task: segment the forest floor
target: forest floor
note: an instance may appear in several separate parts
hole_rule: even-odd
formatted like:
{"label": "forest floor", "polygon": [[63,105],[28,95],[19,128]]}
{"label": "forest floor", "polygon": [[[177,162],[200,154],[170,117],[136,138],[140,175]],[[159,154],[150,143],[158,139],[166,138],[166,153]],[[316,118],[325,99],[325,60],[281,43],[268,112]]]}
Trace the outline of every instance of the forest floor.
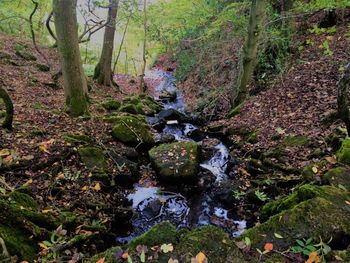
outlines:
{"label": "forest floor", "polygon": [[[39,55],[36,62],[19,57],[17,49],[22,49],[35,55],[35,51],[30,42],[11,37],[0,35],[0,85],[6,87],[13,101],[15,109],[14,130],[10,132],[0,129],[0,152],[3,162],[0,172],[11,189],[24,185],[29,186],[40,205],[41,212],[45,214],[58,215],[61,209],[74,206],[74,212],[88,218],[98,219],[102,224],[111,226],[113,214],[121,212],[114,207],[116,203],[122,203],[119,195],[105,192],[99,183],[91,179],[90,172],[77,156],[75,146],[63,139],[65,134],[78,132],[92,136],[101,147],[112,147],[121,151],[129,151],[124,145],[115,141],[109,136],[112,126],[102,120],[105,112],[100,103],[111,97],[120,100],[139,91],[138,81],[128,76],[119,75],[115,78],[123,93],[118,92],[115,88],[99,86],[93,83],[89,95],[91,99],[90,116],[74,119],[70,118],[64,111],[64,90],[52,82],[52,73],[57,72],[59,68],[57,53],[50,49],[42,49],[52,64],[50,73],[39,70],[44,61]],[[283,151],[283,161],[276,159],[271,160],[285,169],[297,168],[290,173],[299,177],[302,168],[308,164],[318,167],[317,175],[321,176],[324,170],[331,168],[336,162],[334,155],[338,145],[327,139],[332,134],[336,133],[338,137],[345,137],[341,122],[333,118],[336,107],[337,84],[343,68],[349,59],[350,42],[347,36],[349,29],[347,25],[350,20],[349,12],[346,13],[346,20],[338,24],[335,32],[312,33],[306,29],[296,34],[294,51],[289,60],[288,67],[282,75],[276,77],[272,85],[257,95],[248,99],[235,117],[209,123],[207,129],[214,132],[222,132],[231,145],[232,153],[242,160],[237,171],[244,177],[250,177],[249,160],[245,158],[251,155],[260,155],[269,151],[278,149]],[[319,13],[307,18],[309,28],[320,20]],[[82,226],[75,229],[75,233],[85,233],[91,231],[83,227],[89,222],[82,222]],[[152,94],[158,80],[148,80],[148,85]],[[100,250],[91,244],[88,249],[91,254]],[[91,207],[99,203],[104,208],[98,211]],[[326,40],[329,44],[329,49],[322,45]],[[254,140],[246,141],[250,136],[254,136]],[[173,63],[168,69],[173,70]]]}

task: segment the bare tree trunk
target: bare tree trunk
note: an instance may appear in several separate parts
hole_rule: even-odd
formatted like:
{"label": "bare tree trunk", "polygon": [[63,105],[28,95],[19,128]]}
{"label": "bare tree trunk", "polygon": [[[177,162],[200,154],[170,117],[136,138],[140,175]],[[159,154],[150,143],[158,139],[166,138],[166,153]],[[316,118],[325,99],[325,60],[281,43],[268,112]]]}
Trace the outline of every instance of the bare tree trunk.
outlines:
{"label": "bare tree trunk", "polygon": [[88,110],[87,84],[82,65],[79,47],[78,32],[78,27],[76,13],[76,8],[77,0],[53,0],[53,10],[55,18],[55,25],[57,37],[57,42],[64,83],[65,96],[66,100],[66,104],[68,108],[68,112],[73,116],[80,116],[86,114]]}
{"label": "bare tree trunk", "polygon": [[140,78],[140,89],[142,93],[147,91],[147,89],[144,78],[145,77],[146,63],[147,63],[146,58],[146,52],[147,34],[147,0],[144,0],[144,32],[143,51],[143,63],[142,70]]}
{"label": "bare tree trunk", "polygon": [[345,71],[342,77],[339,82],[338,87],[338,94],[337,98],[338,110],[338,114],[341,120],[345,123],[349,137],[350,135],[350,114],[349,109],[348,94],[348,90],[350,83],[350,62],[346,67]]}
{"label": "bare tree trunk", "polygon": [[106,86],[110,86],[113,84],[112,79],[113,78],[112,71],[112,59],[114,46],[114,42],[116,25],[116,20],[118,9],[119,4],[119,0],[109,0],[109,5],[110,3],[108,14],[108,22],[105,28],[104,40],[103,47],[101,55],[100,60],[95,69],[94,78],[98,83]]}
{"label": "bare tree trunk", "polygon": [[2,99],[3,100],[5,105],[6,111],[5,119],[2,125],[3,128],[11,130],[12,129],[12,125],[14,112],[13,104],[11,99],[6,90],[2,87],[0,87],[0,99]]}
{"label": "bare tree trunk", "polygon": [[249,91],[249,86],[256,64],[259,43],[263,30],[263,23],[265,19],[266,11],[266,0],[254,0],[252,1],[248,33],[248,37],[245,44],[244,49],[242,67],[240,74],[238,85],[238,93],[235,99],[234,98],[233,106],[237,106],[243,102],[247,98]]}
{"label": "bare tree trunk", "polygon": [[131,14],[127,19],[127,20],[124,30],[123,34],[119,48],[114,64],[113,68],[113,72],[114,74],[116,72],[116,68],[121,54],[121,52],[125,39],[128,27],[131,17],[132,13]]}

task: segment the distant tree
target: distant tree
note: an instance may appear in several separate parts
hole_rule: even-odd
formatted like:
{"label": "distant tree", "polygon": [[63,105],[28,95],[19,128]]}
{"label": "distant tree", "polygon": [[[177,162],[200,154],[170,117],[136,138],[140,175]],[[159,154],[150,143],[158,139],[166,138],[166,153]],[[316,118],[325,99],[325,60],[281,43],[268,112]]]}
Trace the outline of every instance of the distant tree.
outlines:
{"label": "distant tree", "polygon": [[77,0],[53,0],[53,11],[55,19],[54,19],[57,37],[57,42],[64,83],[66,103],[70,116],[81,116],[88,112],[88,108],[87,83],[82,66],[79,47],[78,30],[76,11]]}
{"label": "distant tree", "polygon": [[5,117],[5,118],[2,124],[1,125],[3,128],[11,130],[12,128],[13,117],[14,111],[13,104],[11,99],[6,90],[2,87],[0,87],[0,99],[2,99],[5,105],[6,110]]}
{"label": "distant tree", "polygon": [[142,70],[140,78],[140,86],[141,92],[146,92],[147,89],[144,78],[145,77],[146,63],[147,65],[146,54],[147,35],[147,22],[148,18],[147,13],[147,0],[144,0],[143,3],[144,21],[144,25],[143,23],[144,28],[144,32],[143,49],[143,61]]}
{"label": "distant tree", "polygon": [[261,38],[262,34],[264,30],[263,25],[265,19],[266,13],[266,0],[252,0],[250,16],[249,24],[248,29],[248,36],[244,48],[242,67],[238,81],[237,94],[233,102],[233,106],[237,106],[243,102],[247,98],[249,91],[249,86],[256,64],[259,42]]}
{"label": "distant tree", "polygon": [[102,52],[98,63],[95,69],[94,78],[99,83],[110,87],[113,83],[112,62],[113,51],[114,47],[114,42],[116,26],[116,21],[118,10],[119,0],[109,0],[108,15],[108,22],[105,28],[104,40],[103,45]]}

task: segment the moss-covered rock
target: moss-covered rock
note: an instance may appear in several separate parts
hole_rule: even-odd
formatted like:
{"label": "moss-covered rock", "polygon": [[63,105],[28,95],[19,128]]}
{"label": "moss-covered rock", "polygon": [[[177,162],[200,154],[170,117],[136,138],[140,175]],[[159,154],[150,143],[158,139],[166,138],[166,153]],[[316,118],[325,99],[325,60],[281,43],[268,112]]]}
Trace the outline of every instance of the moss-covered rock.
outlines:
{"label": "moss-covered rock", "polygon": [[23,50],[16,50],[16,55],[24,59],[25,60],[31,61],[35,61],[37,60],[36,56],[35,56],[31,53],[27,51]]}
{"label": "moss-covered rock", "polygon": [[199,252],[203,252],[206,256],[208,258],[208,262],[217,263],[225,262],[236,263],[241,263],[246,262],[238,248],[232,240],[228,236],[223,230],[213,226],[206,226],[201,228],[195,229],[184,234],[180,238],[179,244],[175,248],[176,253],[182,258],[181,262],[191,262],[191,258],[196,256]]}
{"label": "moss-covered rock", "polygon": [[104,108],[109,111],[116,111],[120,108],[121,104],[120,102],[113,99],[110,99],[106,100],[106,101],[102,103],[103,108]]}
{"label": "moss-covered rock", "polygon": [[137,245],[145,245],[151,247],[156,245],[160,245],[166,243],[171,243],[175,244],[177,242],[178,238],[178,234],[176,230],[176,227],[169,222],[165,221],[152,227],[149,231],[131,241],[127,246],[127,248],[131,250],[135,249]]}
{"label": "moss-covered rock", "polygon": [[348,165],[350,165],[350,137],[349,139],[348,137],[343,140],[341,147],[338,151],[336,155],[338,161],[341,163]]}
{"label": "moss-covered rock", "polygon": [[73,144],[89,144],[93,142],[92,138],[87,135],[80,133],[68,133],[70,134],[65,134],[63,137],[66,142]]}
{"label": "moss-covered rock", "polygon": [[48,230],[54,230],[57,226],[53,220],[37,211],[37,205],[33,199],[29,196],[26,196],[22,193],[15,193],[8,197],[4,197],[0,198],[0,210],[2,211],[0,214],[0,236],[4,241],[9,254],[18,256],[21,260],[33,261],[39,251],[39,247],[36,243],[43,240],[48,237]]}
{"label": "moss-covered rock", "polygon": [[349,192],[350,190],[350,169],[343,167],[338,167],[328,171],[325,175],[322,176],[322,181],[324,184],[328,184],[337,187],[345,187]]}
{"label": "moss-covered rock", "polygon": [[147,124],[143,121],[141,121],[138,117],[134,116],[118,116],[113,118],[113,122],[115,125],[112,131],[112,136],[116,139],[124,143],[129,144],[133,146],[141,145],[141,144],[149,146],[154,144],[155,142]]}
{"label": "moss-covered rock", "polygon": [[191,142],[176,142],[171,144],[164,144],[154,148],[149,151],[149,155],[152,163],[157,172],[161,179],[168,180],[166,181],[181,182],[177,179],[183,179],[187,180],[192,181],[197,177],[199,167],[200,159],[200,148],[197,143]]}
{"label": "moss-covered rock", "polygon": [[100,173],[105,171],[107,165],[106,163],[106,159],[101,149],[97,147],[82,147],[78,149],[79,156],[80,154],[81,159],[87,168],[94,172]]}
{"label": "moss-covered rock", "polygon": [[288,136],[290,137],[285,138],[284,143],[288,146],[301,146],[305,145],[309,143],[309,138],[304,136]]}
{"label": "moss-covered rock", "polygon": [[47,65],[39,63],[37,63],[36,66],[38,70],[44,72],[48,72],[50,71],[50,67]]}
{"label": "moss-covered rock", "polygon": [[136,163],[129,160],[128,159],[121,156],[114,156],[113,158],[116,163],[117,166],[118,164],[118,170],[117,174],[115,178],[115,182],[119,185],[125,186],[129,186],[137,182],[140,177],[139,165]]}
{"label": "moss-covered rock", "polygon": [[153,116],[159,112],[163,109],[163,106],[148,95],[144,94],[139,94],[141,95],[135,95],[127,98],[123,100],[123,105],[119,111],[126,112],[133,114],[140,114],[149,116]]}
{"label": "moss-covered rock", "polygon": [[[281,200],[270,203],[263,208],[265,216],[275,214],[265,222],[248,230],[243,234],[242,238],[247,237],[251,239],[253,246],[261,249],[266,242],[270,242],[274,244],[277,249],[284,249],[294,244],[295,239],[299,239],[312,237],[317,241],[320,237],[324,240],[328,240],[331,237],[338,234],[345,235],[350,235],[350,206],[345,202],[350,199],[350,194],[337,188],[330,186],[317,187],[317,186],[305,185],[289,196]],[[280,234],[283,238],[277,238],[274,233]]]}

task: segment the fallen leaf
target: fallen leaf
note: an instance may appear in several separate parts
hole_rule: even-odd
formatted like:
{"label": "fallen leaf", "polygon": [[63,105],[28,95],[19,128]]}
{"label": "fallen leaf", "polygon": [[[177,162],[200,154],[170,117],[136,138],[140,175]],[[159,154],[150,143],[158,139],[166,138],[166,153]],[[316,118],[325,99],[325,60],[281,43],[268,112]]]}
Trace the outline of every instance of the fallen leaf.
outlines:
{"label": "fallen leaf", "polygon": [[94,185],[94,190],[97,192],[101,190],[101,188],[100,183],[96,183],[95,187]]}
{"label": "fallen leaf", "polygon": [[180,262],[176,259],[174,259],[170,258],[168,261],[168,263],[178,263]]}
{"label": "fallen leaf", "polygon": [[89,189],[87,188],[89,187],[86,186],[82,187],[81,191],[82,190],[83,191],[87,191]]}
{"label": "fallen leaf", "polygon": [[7,157],[5,156],[11,155],[11,153],[9,149],[4,149],[0,150],[0,157]]}
{"label": "fallen leaf", "polygon": [[316,174],[318,171],[317,167],[313,166],[315,167],[312,167],[312,171]]}
{"label": "fallen leaf", "polygon": [[348,205],[350,205],[350,201],[346,200],[345,203]]}
{"label": "fallen leaf", "polygon": [[320,261],[320,259],[317,253],[318,252],[311,252],[309,255],[309,257],[307,261],[304,263],[319,263]]}
{"label": "fallen leaf", "polygon": [[30,179],[25,183],[22,185],[25,186],[25,187],[33,183],[33,179]]}
{"label": "fallen leaf", "polygon": [[163,253],[165,253],[172,252],[174,249],[172,244],[162,244],[160,248]]}
{"label": "fallen leaf", "polygon": [[43,242],[39,242],[38,244],[40,247],[41,248],[45,250],[48,250],[49,249],[47,245],[46,246]]}
{"label": "fallen leaf", "polygon": [[276,238],[283,239],[283,236],[277,233],[274,233],[274,235]]}
{"label": "fallen leaf", "polygon": [[104,263],[105,261],[105,257],[101,258],[95,263]]}
{"label": "fallen leaf", "polygon": [[52,209],[45,209],[41,211],[43,214],[46,214],[53,211]]}
{"label": "fallen leaf", "polygon": [[128,252],[124,252],[122,255],[123,260],[124,259],[128,259],[129,256]]}
{"label": "fallen leaf", "polygon": [[273,250],[273,244],[271,243],[266,243],[264,246],[264,250],[266,251],[270,251],[269,252]]}
{"label": "fallen leaf", "polygon": [[329,157],[325,157],[326,161],[332,164],[336,164],[337,162],[337,160],[333,157],[327,156]]}
{"label": "fallen leaf", "polygon": [[33,160],[35,157],[32,155],[27,155],[25,156],[24,156],[20,159],[27,161]]}
{"label": "fallen leaf", "polygon": [[164,203],[168,200],[165,198],[159,198],[159,201],[162,203]]}
{"label": "fallen leaf", "polygon": [[203,252],[199,252],[196,256],[197,263],[205,263],[207,260],[207,258]]}

